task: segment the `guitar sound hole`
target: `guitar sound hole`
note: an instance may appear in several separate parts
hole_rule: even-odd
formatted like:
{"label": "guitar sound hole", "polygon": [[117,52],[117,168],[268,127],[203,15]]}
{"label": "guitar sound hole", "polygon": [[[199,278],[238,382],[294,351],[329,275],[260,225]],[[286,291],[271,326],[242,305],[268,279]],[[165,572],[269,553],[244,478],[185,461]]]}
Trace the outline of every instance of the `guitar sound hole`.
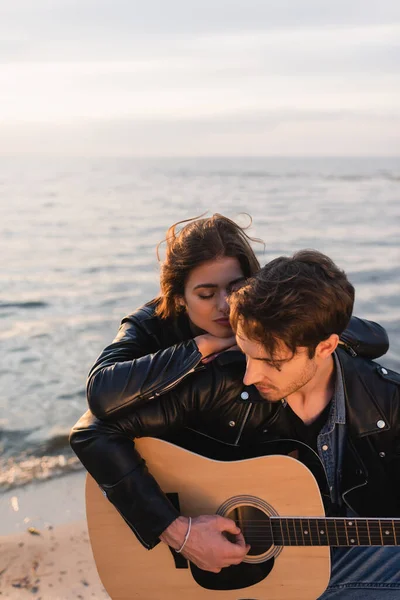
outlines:
{"label": "guitar sound hole", "polygon": [[[264,554],[272,547],[272,536],[269,516],[261,510],[255,507],[246,505],[241,505],[226,513],[225,516],[234,520],[242,532],[247,543],[251,545],[249,556],[259,556]],[[227,534],[228,539],[234,543],[234,536],[230,536]]]}

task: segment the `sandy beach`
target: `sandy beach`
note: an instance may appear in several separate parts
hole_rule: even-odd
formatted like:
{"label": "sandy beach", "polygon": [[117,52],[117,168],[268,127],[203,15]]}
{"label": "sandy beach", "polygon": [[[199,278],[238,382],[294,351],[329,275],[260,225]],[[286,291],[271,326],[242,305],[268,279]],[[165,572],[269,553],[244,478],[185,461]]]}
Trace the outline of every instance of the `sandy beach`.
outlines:
{"label": "sandy beach", "polygon": [[84,489],[85,473],[81,471],[64,477],[15,489],[0,495],[0,598],[15,600],[29,598],[39,600],[62,600],[91,599],[101,600],[109,598],[99,578],[91,551],[86,524],[84,502]]}

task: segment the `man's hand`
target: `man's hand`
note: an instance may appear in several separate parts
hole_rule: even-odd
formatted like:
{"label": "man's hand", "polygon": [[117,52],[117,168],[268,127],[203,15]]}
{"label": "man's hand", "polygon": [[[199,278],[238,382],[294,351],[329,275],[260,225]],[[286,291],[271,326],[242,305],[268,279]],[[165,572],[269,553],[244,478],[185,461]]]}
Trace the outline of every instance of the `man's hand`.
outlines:
{"label": "man's hand", "polygon": [[203,363],[209,362],[214,358],[221,352],[226,350],[236,345],[236,340],[234,335],[226,338],[222,338],[215,336],[211,334],[203,334],[194,338],[199,350],[203,357]]}
{"label": "man's hand", "polygon": [[[240,564],[251,547],[245,541],[243,535],[233,520],[216,515],[209,515],[192,518],[191,532],[183,550],[182,555],[203,570],[218,573],[225,567]],[[160,539],[175,549],[179,549],[183,542],[188,526],[188,519],[180,516],[161,534]],[[225,532],[236,538],[234,542],[228,541]]]}

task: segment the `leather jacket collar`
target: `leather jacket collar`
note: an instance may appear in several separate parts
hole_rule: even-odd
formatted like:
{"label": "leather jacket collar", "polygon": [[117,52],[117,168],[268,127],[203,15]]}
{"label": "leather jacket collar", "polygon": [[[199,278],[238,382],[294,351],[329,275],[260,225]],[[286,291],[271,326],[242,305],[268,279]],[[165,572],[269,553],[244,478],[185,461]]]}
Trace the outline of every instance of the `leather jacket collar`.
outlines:
{"label": "leather jacket collar", "polygon": [[[348,355],[345,351],[338,349],[338,356],[342,372],[345,392],[346,410],[346,421],[352,433],[358,437],[369,435],[386,431],[390,428],[389,418],[385,414],[381,405],[379,405],[377,400],[373,393],[373,387],[371,378],[364,378],[362,372],[363,363],[356,360]],[[375,369],[379,372],[378,364]]]}

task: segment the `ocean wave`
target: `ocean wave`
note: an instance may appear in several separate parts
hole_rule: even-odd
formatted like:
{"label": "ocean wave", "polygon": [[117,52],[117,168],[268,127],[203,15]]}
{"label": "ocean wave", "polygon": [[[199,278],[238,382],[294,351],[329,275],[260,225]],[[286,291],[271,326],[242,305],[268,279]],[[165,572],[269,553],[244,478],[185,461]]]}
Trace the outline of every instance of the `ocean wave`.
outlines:
{"label": "ocean wave", "polygon": [[27,301],[23,302],[0,302],[0,309],[9,308],[20,308],[27,309],[44,308],[49,306],[50,305],[46,302],[42,301]]}
{"label": "ocean wave", "polygon": [[6,460],[0,459],[0,493],[19,487],[26,485],[35,481],[42,481],[62,476],[68,473],[82,469],[83,467],[77,457],[63,454],[37,457],[31,456],[19,459],[13,458]]}
{"label": "ocean wave", "polygon": [[41,457],[45,455],[50,455],[60,453],[66,454],[71,451],[69,445],[69,431],[64,431],[55,433],[47,437],[43,437],[42,430],[39,426],[31,429],[6,429],[4,426],[0,431],[0,451],[2,455],[1,460],[5,461],[10,459],[8,457],[13,456],[15,460],[23,460],[28,456]]}
{"label": "ocean wave", "polygon": [[[40,430],[39,428],[31,430],[12,430],[4,428],[0,430],[0,493],[29,483],[58,477],[81,468],[82,466],[78,459],[73,453],[69,445],[69,432],[58,433],[46,439],[32,440]],[[21,452],[21,441],[23,441],[23,449]]]}

